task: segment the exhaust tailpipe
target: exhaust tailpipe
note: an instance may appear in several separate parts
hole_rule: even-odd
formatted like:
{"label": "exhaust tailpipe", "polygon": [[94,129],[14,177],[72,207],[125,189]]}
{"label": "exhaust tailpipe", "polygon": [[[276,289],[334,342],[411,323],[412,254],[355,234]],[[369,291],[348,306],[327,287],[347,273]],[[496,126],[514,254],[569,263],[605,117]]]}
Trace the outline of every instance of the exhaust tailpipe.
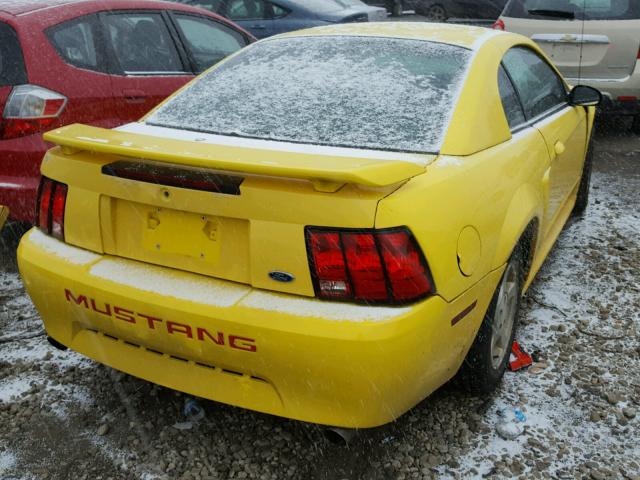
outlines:
{"label": "exhaust tailpipe", "polygon": [[330,443],[341,446],[347,446],[356,438],[357,434],[357,429],[348,429],[337,427],[326,427],[323,432],[325,437]]}

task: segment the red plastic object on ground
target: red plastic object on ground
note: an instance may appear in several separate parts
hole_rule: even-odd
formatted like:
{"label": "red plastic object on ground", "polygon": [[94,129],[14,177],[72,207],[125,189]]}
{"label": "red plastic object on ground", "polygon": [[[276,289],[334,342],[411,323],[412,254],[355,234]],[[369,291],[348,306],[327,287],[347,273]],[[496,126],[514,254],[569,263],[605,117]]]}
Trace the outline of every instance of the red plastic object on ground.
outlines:
{"label": "red plastic object on ground", "polygon": [[512,350],[509,362],[509,368],[511,371],[515,371],[531,366],[533,362],[533,360],[531,356],[522,350],[520,346],[517,341],[514,341],[512,345]]}

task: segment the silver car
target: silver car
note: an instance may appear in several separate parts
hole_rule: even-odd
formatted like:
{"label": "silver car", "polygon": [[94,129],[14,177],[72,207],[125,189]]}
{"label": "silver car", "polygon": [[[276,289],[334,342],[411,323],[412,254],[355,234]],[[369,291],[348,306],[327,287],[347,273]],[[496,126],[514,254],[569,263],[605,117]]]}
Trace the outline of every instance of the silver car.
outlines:
{"label": "silver car", "polygon": [[536,41],[551,58],[570,83],[590,85],[600,90],[604,96],[603,111],[634,116],[633,128],[636,133],[640,133],[640,0],[510,0],[494,27],[526,35]]}

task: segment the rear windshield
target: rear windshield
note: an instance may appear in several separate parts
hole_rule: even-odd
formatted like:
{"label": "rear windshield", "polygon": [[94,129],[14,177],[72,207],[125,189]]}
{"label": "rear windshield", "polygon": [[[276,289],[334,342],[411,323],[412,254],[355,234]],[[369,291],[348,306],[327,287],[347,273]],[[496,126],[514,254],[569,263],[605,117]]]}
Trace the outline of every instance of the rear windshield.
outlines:
{"label": "rear windshield", "polygon": [[528,13],[532,10],[548,10],[573,13],[575,19],[596,20],[619,20],[640,19],[640,1],[636,0],[511,0],[503,13],[504,17],[555,20],[567,20],[562,18],[545,15],[539,15]]}
{"label": "rear windshield", "polygon": [[147,120],[148,124],[217,134],[322,145],[428,153],[434,153],[438,151],[472,51],[459,47],[426,41],[359,37],[305,37],[273,40],[254,45],[209,72],[158,110]]}
{"label": "rear windshield", "polygon": [[27,77],[21,47],[16,33],[14,29],[6,23],[0,22],[0,87],[13,86],[27,83]]}

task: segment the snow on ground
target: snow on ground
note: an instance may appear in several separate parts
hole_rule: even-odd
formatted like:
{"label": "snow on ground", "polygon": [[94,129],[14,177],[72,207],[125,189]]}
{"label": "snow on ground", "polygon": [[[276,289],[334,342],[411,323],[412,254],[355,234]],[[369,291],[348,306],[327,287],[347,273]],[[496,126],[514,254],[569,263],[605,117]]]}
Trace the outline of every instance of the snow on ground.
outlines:
{"label": "snow on ground", "polygon": [[[200,400],[206,417],[189,430],[177,430],[173,425],[184,420],[183,409],[186,396],[113,371],[69,351],[61,352],[50,347],[41,333],[39,320],[21,285],[11,252],[16,246],[0,246],[0,338],[33,336],[0,344],[0,479],[216,479],[239,478],[371,479],[544,478],[640,479],[640,346],[639,342],[640,310],[640,153],[622,154],[618,142],[640,143],[634,139],[605,137],[597,158],[590,206],[584,218],[569,222],[523,302],[518,339],[526,350],[537,353],[537,364],[529,370],[506,374],[501,387],[487,398],[468,397],[453,386],[445,386],[391,425],[365,432],[348,448],[328,444],[317,427]],[[502,412],[509,416],[516,407],[525,414],[524,433],[512,440],[502,439],[495,430]]]}

